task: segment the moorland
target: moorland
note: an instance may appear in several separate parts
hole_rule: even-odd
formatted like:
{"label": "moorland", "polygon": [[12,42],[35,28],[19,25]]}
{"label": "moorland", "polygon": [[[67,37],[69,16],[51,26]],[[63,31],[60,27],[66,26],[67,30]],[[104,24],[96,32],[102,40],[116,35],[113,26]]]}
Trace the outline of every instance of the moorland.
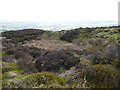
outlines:
{"label": "moorland", "polygon": [[69,30],[53,31],[47,31],[39,29],[26,29],[15,31],[8,31],[2,32],[2,52],[0,52],[0,56],[2,59],[1,64],[2,62],[2,74],[0,78],[2,78],[2,87],[5,88],[116,88],[120,87],[120,63],[119,48],[120,42],[119,35],[120,27],[116,26],[111,26],[107,27],[94,27],[78,28]]}

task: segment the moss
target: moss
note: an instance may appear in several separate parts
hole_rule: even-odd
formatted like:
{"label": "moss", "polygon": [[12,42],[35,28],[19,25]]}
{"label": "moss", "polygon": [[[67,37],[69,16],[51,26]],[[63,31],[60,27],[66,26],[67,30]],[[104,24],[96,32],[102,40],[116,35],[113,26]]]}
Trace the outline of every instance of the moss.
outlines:
{"label": "moss", "polygon": [[[6,86],[8,85],[8,88],[20,88],[20,87],[24,88],[28,87],[26,88],[39,87],[39,86],[42,87],[51,87],[49,86],[54,87],[64,86],[65,84],[65,80],[62,78],[52,73],[44,72],[42,73],[37,73],[30,75],[22,75],[24,76],[17,77],[13,79],[9,82],[8,82]],[[40,85],[44,85],[42,86]],[[5,87],[4,85],[3,87]]]}

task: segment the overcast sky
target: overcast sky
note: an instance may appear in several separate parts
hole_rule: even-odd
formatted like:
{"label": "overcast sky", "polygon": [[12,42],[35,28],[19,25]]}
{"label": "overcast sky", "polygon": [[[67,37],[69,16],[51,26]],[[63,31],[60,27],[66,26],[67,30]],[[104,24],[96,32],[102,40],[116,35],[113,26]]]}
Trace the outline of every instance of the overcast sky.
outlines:
{"label": "overcast sky", "polygon": [[69,21],[74,21],[91,20],[106,20],[104,21],[111,20],[116,20],[117,22],[118,16],[118,1],[120,0],[0,0],[0,20],[4,20],[21,21],[29,21],[46,22],[52,22]]}

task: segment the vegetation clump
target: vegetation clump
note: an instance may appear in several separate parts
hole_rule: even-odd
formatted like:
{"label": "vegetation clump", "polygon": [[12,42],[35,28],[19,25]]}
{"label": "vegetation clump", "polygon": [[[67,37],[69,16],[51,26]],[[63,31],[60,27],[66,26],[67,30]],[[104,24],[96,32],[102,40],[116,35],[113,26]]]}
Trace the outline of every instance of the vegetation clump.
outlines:
{"label": "vegetation clump", "polygon": [[3,65],[2,66],[2,73],[3,73],[14,70],[19,70],[19,68],[16,63],[10,63],[12,64],[6,63]]}
{"label": "vegetation clump", "polygon": [[10,81],[4,86],[2,87],[9,88],[21,88],[19,87],[26,88],[30,88],[35,87],[42,88],[40,87],[45,88],[53,88],[57,87],[55,88],[63,87],[65,84],[66,83],[64,79],[60,77],[55,75],[56,74],[45,72],[43,73],[37,73],[29,75],[24,75],[14,78]]}
{"label": "vegetation clump", "polygon": [[113,88],[117,87],[115,88],[119,87],[119,74],[117,70],[113,67],[110,65],[94,65],[93,68],[94,66],[95,73],[90,74],[89,72],[86,76],[86,78],[87,80],[91,86],[97,88],[97,87],[106,88]]}
{"label": "vegetation clump", "polygon": [[16,44],[20,42],[25,43],[27,41],[28,41],[32,40],[37,39],[38,35],[42,35],[45,31],[37,29],[23,29],[25,30],[13,31],[7,31],[2,33],[2,36],[8,38],[6,39],[11,39],[8,41]]}
{"label": "vegetation clump", "polygon": [[79,62],[79,58],[77,58],[73,56],[73,52],[74,52],[76,51],[72,51],[66,50],[68,51],[65,50],[61,50],[56,52],[55,51],[51,52],[47,52],[44,56],[37,59],[36,64],[35,64],[39,71],[59,71],[61,67],[65,69],[69,69],[70,67],[74,66]]}

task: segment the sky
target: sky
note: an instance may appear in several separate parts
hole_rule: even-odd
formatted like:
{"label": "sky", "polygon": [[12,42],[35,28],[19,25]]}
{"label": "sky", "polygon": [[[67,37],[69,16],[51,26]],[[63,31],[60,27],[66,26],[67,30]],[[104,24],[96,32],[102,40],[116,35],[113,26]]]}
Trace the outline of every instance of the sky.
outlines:
{"label": "sky", "polygon": [[94,21],[100,20],[109,21],[117,21],[118,17],[118,1],[120,0],[0,0],[0,20],[17,21],[28,21],[45,22],[57,22],[74,21],[91,20],[96,20]]}

